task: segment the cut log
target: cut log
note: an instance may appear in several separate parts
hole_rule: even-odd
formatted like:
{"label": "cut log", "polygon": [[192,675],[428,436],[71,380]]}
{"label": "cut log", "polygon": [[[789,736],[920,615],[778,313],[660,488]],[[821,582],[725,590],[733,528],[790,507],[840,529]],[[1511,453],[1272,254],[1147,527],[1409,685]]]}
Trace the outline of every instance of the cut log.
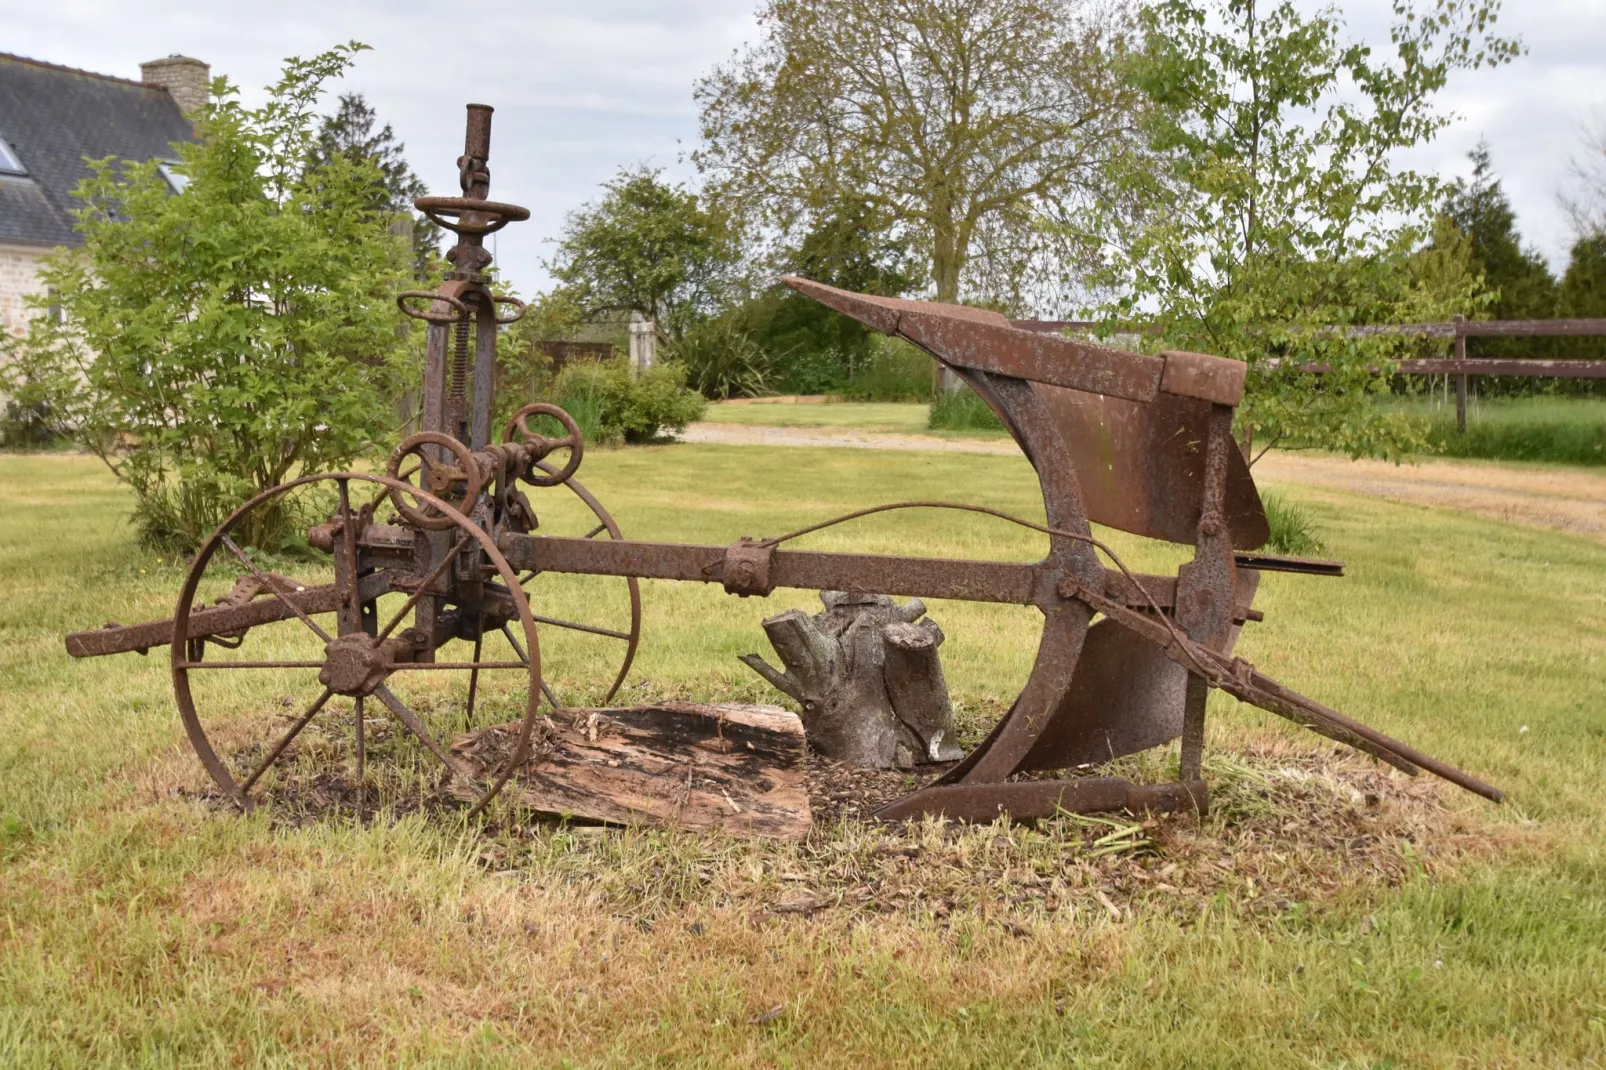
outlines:
{"label": "cut log", "polygon": [[[547,720],[528,757],[504,790],[516,803],[537,811],[583,821],[626,825],[647,824],[721,830],[736,835],[798,840],[807,834],[811,820],[803,764],[806,738],[798,716],[777,706],[665,703],[625,708],[559,710]],[[497,725],[454,738],[451,749],[476,779],[491,775],[512,750],[519,725]],[[473,797],[465,786],[453,789],[465,801]]]}
{"label": "cut log", "polygon": [[901,604],[886,596],[821,591],[824,611],[812,617],[796,609],[765,620],[762,625],[785,669],[778,670],[753,653],[740,659],[800,705],[809,741],[822,755],[872,768],[908,768],[918,763],[956,760],[964,755],[954,742],[952,708],[937,652],[944,635],[934,622],[922,619],[926,606],[917,598]]}

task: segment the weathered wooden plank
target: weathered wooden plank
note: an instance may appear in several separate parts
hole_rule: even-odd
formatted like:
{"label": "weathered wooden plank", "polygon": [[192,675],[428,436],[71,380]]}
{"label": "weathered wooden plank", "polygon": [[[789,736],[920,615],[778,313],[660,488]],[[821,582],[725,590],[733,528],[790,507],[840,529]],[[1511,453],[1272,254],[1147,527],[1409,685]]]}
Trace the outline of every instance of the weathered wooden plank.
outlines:
{"label": "weathered wooden plank", "polygon": [[[533,810],[588,822],[661,825],[720,830],[734,835],[797,839],[807,835],[811,819],[804,773],[805,733],[797,716],[779,707],[762,705],[707,705],[668,702],[649,706],[561,710],[552,716],[506,790],[516,802]],[[518,724],[505,724],[456,737],[451,751],[478,777],[485,777],[511,751]]]}

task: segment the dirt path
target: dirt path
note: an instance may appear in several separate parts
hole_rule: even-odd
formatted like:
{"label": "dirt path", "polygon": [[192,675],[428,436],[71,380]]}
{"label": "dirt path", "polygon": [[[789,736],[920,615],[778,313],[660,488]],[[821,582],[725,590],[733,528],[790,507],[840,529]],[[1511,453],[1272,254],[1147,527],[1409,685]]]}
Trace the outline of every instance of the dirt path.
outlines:
{"label": "dirt path", "polygon": [[[1397,501],[1439,506],[1510,522],[1580,534],[1606,541],[1606,472],[1555,466],[1520,466],[1453,460],[1433,460],[1398,466],[1379,461],[1353,461],[1325,455],[1271,454],[1256,464],[1255,473],[1260,482],[1299,484]],[[999,438],[952,438],[930,435],[845,431],[835,428],[797,428],[710,424],[692,425],[681,437],[682,441],[734,445],[810,446],[1005,454],[1018,452],[1012,441]]]}

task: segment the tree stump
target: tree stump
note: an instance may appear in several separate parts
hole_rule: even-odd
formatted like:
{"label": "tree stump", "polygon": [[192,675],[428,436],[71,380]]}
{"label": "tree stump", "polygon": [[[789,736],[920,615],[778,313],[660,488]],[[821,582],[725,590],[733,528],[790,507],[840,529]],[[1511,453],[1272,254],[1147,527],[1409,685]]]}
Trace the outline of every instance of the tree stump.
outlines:
{"label": "tree stump", "polygon": [[[717,829],[736,835],[800,840],[810,828],[811,816],[804,774],[805,737],[797,716],[779,707],[763,705],[704,705],[668,702],[628,708],[560,709],[547,719],[527,758],[508,785],[507,794],[529,809],[589,822],[672,825],[698,829]],[[470,775],[481,779],[500,766],[515,745],[519,725],[515,722],[461,735],[452,741],[452,750]],[[454,781],[454,794],[466,801],[474,796],[460,781]]]}
{"label": "tree stump", "polygon": [[810,744],[827,757],[875,768],[909,768],[920,763],[954,761],[964,756],[954,739],[952,707],[937,651],[945,637],[918,598],[900,605],[888,596],[822,591],[823,611],[813,617],[794,609],[761,622],[785,670],[777,670],[756,653],[740,659],[801,706],[803,723]]}

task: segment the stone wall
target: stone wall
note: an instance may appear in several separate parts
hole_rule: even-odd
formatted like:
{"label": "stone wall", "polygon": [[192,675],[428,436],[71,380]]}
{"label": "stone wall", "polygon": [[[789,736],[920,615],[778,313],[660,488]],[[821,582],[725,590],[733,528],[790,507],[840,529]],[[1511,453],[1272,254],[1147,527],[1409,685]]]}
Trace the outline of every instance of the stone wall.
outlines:
{"label": "stone wall", "polygon": [[16,336],[23,333],[25,318],[24,297],[44,291],[44,286],[38,275],[39,262],[51,251],[47,248],[33,245],[0,244],[0,331]]}

